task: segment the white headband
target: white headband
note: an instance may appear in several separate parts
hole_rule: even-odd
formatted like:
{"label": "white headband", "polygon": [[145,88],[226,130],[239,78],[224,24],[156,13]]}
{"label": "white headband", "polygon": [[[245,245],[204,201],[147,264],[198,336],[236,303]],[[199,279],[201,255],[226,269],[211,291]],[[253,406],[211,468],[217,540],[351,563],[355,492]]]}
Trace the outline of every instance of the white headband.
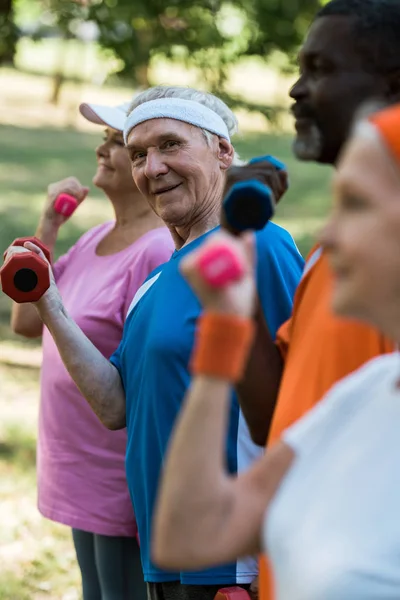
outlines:
{"label": "white headband", "polygon": [[195,101],[172,97],[153,100],[144,103],[134,108],[125,121],[124,130],[124,140],[127,144],[127,139],[129,134],[134,127],[141,123],[152,119],[161,118],[169,118],[185,122],[206,130],[230,141],[229,132],[227,126],[221,117],[211,109],[206,106]]}

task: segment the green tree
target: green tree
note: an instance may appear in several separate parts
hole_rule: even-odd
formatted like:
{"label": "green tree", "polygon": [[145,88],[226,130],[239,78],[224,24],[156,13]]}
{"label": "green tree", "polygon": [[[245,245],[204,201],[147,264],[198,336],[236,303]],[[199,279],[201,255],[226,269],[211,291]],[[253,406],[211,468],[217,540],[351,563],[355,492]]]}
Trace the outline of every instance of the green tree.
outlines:
{"label": "green tree", "polygon": [[208,47],[222,48],[226,40],[217,27],[215,16],[216,9],[214,0],[207,0],[197,3],[192,0],[145,0],[132,2],[132,0],[95,0],[90,7],[90,18],[96,22],[100,30],[100,42],[102,46],[113,51],[121,61],[122,66],[119,74],[142,86],[149,85],[148,68],[151,58],[156,54],[171,58],[190,56],[194,57],[201,50]]}

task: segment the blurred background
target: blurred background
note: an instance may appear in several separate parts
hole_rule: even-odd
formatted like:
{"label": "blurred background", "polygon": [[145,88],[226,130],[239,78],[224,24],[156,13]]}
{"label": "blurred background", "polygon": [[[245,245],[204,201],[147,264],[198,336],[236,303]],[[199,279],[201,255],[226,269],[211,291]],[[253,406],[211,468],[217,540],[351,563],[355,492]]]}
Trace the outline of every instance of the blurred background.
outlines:
{"label": "blurred background", "polygon": [[[33,234],[49,183],[71,175],[78,177],[84,185],[90,185],[95,169],[94,149],[102,137],[102,129],[88,123],[79,115],[78,106],[81,101],[116,104],[128,101],[133,92],[157,84],[191,85],[214,92],[225,100],[238,114],[241,132],[233,142],[244,159],[267,153],[276,155],[288,165],[291,188],[280,204],[276,220],[290,230],[303,254],[307,253],[330,205],[329,170],[315,165],[297,162],[290,153],[293,134],[288,91],[297,76],[296,57],[301,42],[321,0],[150,0],[0,0],[0,250],[4,250],[15,237]],[[0,296],[0,600],[76,600],[80,598],[78,573],[68,529],[45,521],[36,511],[35,454],[39,370],[41,360],[40,340],[22,340],[11,333],[8,327],[10,304],[4,294]],[[90,196],[62,230],[57,250],[61,254],[86,230],[110,217],[109,205],[92,185]]]}

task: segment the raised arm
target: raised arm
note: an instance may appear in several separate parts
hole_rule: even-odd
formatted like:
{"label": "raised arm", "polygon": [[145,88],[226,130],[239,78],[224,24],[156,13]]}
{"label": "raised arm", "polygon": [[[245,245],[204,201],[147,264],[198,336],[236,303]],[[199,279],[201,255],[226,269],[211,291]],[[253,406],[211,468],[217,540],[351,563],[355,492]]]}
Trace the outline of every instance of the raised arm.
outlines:
{"label": "raised arm", "polygon": [[[68,218],[56,213],[54,209],[54,204],[59,194],[63,192],[71,194],[77,199],[79,203],[85,199],[89,190],[85,187],[74,177],[70,177],[59,182],[48,185],[48,195],[34,236],[41,240],[49,249],[52,257],[54,256],[54,250],[58,235],[59,229]],[[41,337],[42,333],[43,323],[35,307],[28,303],[18,304],[13,302],[11,317],[11,329],[17,334],[29,338]]]}
{"label": "raised arm", "polygon": [[[193,380],[174,433],[165,464],[153,529],[153,558],[160,567],[173,570],[190,570],[223,564],[260,551],[260,535],[264,515],[269,503],[293,459],[293,454],[287,445],[279,444],[269,452],[246,473],[233,477],[227,473],[225,463],[225,445],[232,386],[235,376],[228,372],[232,363],[236,365],[236,376],[244,367],[251,340],[251,322],[248,316],[252,313],[253,299],[255,294],[253,276],[250,271],[243,280],[219,292],[212,290],[200,279],[195,266],[197,251],[182,261],[182,269],[206,310],[199,327],[193,363],[196,375]],[[226,235],[220,234],[209,241],[229,239]],[[233,338],[229,333],[230,327],[238,332]],[[207,351],[212,352],[212,358],[205,356]],[[220,365],[225,360],[225,371]],[[209,327],[207,336],[204,327]]]}
{"label": "raised arm", "polygon": [[265,446],[276,404],[283,370],[283,361],[280,353],[271,336],[262,311],[261,305],[257,303],[255,318],[256,334],[243,377],[236,385],[236,389],[241,407],[253,441],[260,446]]}
{"label": "raised arm", "polygon": [[[258,299],[255,312],[256,335],[243,377],[236,385],[236,389],[244,416],[254,443],[265,446],[277,399],[283,370],[283,363],[281,355],[274,342],[265,319],[260,299]],[[288,176],[286,170],[278,168],[267,159],[240,166],[231,167],[228,171],[224,194],[225,196],[231,188],[236,183],[255,179],[269,186],[272,191],[277,202],[281,199],[288,187]],[[233,230],[225,215],[223,208],[221,214],[221,227],[236,236],[238,232]]]}
{"label": "raised arm", "polygon": [[[125,395],[121,379],[118,371],[99,351],[89,340],[67,313],[51,272],[51,286],[38,302],[34,305],[40,318],[47,327],[53,338],[66,368],[79,389],[103,424],[110,429],[119,429],[125,427]],[[27,243],[25,248],[17,247],[10,248],[6,259],[13,254],[30,250],[40,255],[42,259],[46,260],[43,254],[37,246]]]}

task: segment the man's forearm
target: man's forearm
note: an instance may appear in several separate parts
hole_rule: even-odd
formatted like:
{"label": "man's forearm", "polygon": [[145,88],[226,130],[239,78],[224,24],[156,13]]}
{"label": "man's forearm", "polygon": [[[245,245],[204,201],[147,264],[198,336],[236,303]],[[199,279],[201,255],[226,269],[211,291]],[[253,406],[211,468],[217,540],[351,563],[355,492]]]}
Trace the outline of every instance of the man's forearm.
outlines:
{"label": "man's forearm", "polygon": [[271,336],[259,303],[258,302],[256,314],[256,335],[243,379],[236,387],[241,408],[254,442],[262,447],[266,443],[279,391],[283,368],[283,363],[280,353]]}
{"label": "man's forearm", "polygon": [[55,245],[57,240],[59,230],[59,226],[51,219],[47,218],[43,215],[40,219],[34,236],[41,240],[49,249],[52,257],[53,257]]}
{"label": "man's forearm", "polygon": [[77,386],[103,424],[110,429],[120,429],[125,427],[125,395],[121,379],[117,369],[108,361],[90,341],[66,312],[65,308],[61,305],[44,314],[40,313],[56,344],[61,357],[66,368]]}

